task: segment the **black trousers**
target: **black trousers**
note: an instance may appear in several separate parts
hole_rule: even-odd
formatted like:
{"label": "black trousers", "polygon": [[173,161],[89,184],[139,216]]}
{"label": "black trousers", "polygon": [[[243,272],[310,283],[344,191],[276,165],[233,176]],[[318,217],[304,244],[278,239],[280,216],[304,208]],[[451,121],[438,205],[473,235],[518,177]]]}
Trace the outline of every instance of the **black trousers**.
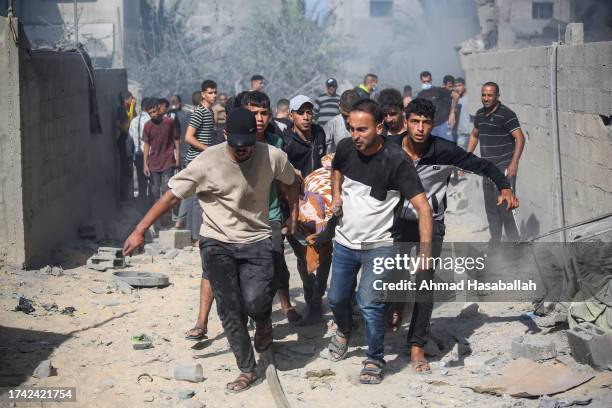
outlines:
{"label": "black trousers", "polygon": [[209,238],[204,238],[200,246],[203,266],[208,272],[208,276],[212,287],[220,319],[239,368],[243,372],[253,372],[257,366],[247,327],[248,316],[258,322],[265,324],[270,321],[274,291],[273,283],[274,275],[273,269],[272,240],[268,238],[254,243],[244,244],[228,244]]}
{"label": "black trousers", "polygon": [[126,143],[128,135],[125,133],[121,133],[117,140],[117,146],[119,158],[119,191],[121,200],[126,200],[130,198],[130,182],[132,174],[131,169],[130,162],[127,154]]}
{"label": "black trousers", "polygon": [[274,273],[274,286],[276,290],[283,290],[287,292],[289,291],[289,287],[290,273],[287,266],[284,255],[284,238],[281,229],[281,221],[269,221],[272,229],[272,236]]}
{"label": "black trousers", "polygon": [[304,296],[305,300],[308,305],[320,306],[327,287],[328,278],[331,267],[332,258],[324,259],[318,268],[315,274],[308,273],[305,251],[305,247],[293,236],[287,236],[287,239],[292,248],[297,259],[297,268],[303,284]]}
{"label": "black trousers", "polygon": [[[505,232],[506,236],[510,241],[515,242],[519,241],[520,235],[511,211],[507,211],[505,203],[497,207],[497,200],[499,191],[494,183],[489,178],[483,178],[483,185],[485,209],[489,225],[489,228],[492,242],[501,242],[502,234],[502,230]],[[512,188],[515,192],[516,177],[510,180]],[[499,169],[503,172],[506,169]]]}
{"label": "black trousers", "polygon": [[144,158],[143,154],[135,154],[134,159],[134,166],[136,170],[137,179],[138,185],[138,201],[144,208],[148,209],[149,205],[151,204],[148,197],[151,195],[148,183],[149,182],[147,177],[144,173]]}
{"label": "black trousers", "polygon": [[[416,294],[414,306],[407,337],[407,341],[410,346],[415,345],[415,346],[424,347],[427,341],[434,302],[433,299],[433,290],[423,291],[418,290]],[[408,221],[403,221],[400,227],[401,251],[409,252],[413,246],[417,246],[420,240],[420,236],[418,226],[418,222]],[[434,221],[433,225],[432,246],[432,257],[440,257],[445,231],[444,221]],[[415,278],[416,288],[419,288],[423,281],[433,280],[435,271],[431,269],[418,272]]]}

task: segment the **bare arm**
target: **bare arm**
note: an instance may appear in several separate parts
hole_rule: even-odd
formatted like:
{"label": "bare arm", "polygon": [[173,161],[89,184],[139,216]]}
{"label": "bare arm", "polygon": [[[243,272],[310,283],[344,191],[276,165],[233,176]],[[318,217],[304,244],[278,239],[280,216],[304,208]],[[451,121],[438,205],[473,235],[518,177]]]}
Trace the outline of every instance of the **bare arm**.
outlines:
{"label": "bare arm", "polygon": [[288,235],[295,235],[297,223],[299,212],[299,182],[296,177],[295,182],[291,185],[287,185],[281,182],[277,181],[276,183],[279,194],[289,205],[290,209],[290,217],[287,221]]}
{"label": "bare arm", "polygon": [[180,166],[180,140],[175,140],[175,165],[178,169]]}
{"label": "bare arm", "polygon": [[[425,193],[420,193],[409,200],[412,205],[415,209],[418,215],[418,223],[420,240],[419,251],[419,256],[425,259],[431,257],[431,248],[433,228],[432,210],[426,197]],[[419,269],[429,269],[427,266],[426,267],[422,267]]]}
{"label": "bare arm", "polygon": [[148,177],[150,176],[150,172],[148,166],[148,159],[150,148],[149,144],[146,142],[144,142],[144,150],[143,155],[144,163],[143,168],[144,174]]}
{"label": "bare arm", "polygon": [[477,128],[474,127],[470,135],[468,142],[467,148],[467,152],[472,153],[473,153],[475,149],[478,144],[479,138],[479,134]]}
{"label": "bare arm", "polygon": [[188,126],[185,135],[185,142],[199,151],[205,151],[208,146],[203,144],[199,142],[195,136],[196,132],[195,128],[191,126]]}
{"label": "bare arm", "polygon": [[452,92],[451,95],[451,108],[448,121],[448,124],[451,129],[455,126],[456,122],[456,110],[459,98],[459,96],[456,92]]}
{"label": "bare arm", "polygon": [[332,213],[337,216],[342,215],[342,201],[341,194],[342,192],[343,174],[338,170],[333,169],[332,172],[331,182],[332,190]]}
{"label": "bare arm", "polygon": [[127,256],[131,255],[136,249],[141,248],[144,244],[144,235],[147,229],[152,225],[164,214],[176,205],[180,200],[169,190],[159,199],[145,215],[125,242],[123,248],[123,254]]}
{"label": "bare arm", "polygon": [[511,133],[515,140],[514,153],[511,162],[508,167],[507,172],[507,177],[510,179],[516,177],[518,170],[518,166],[520,158],[521,157],[525,142],[525,138],[521,129],[519,128]]}

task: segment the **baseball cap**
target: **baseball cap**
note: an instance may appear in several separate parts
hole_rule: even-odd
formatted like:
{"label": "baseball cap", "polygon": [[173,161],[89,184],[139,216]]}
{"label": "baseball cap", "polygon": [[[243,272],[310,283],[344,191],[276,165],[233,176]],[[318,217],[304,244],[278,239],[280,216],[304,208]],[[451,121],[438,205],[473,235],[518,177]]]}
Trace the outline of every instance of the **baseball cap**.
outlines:
{"label": "baseball cap", "polygon": [[227,143],[233,147],[247,147],[255,145],[256,141],[256,128],[257,128],[255,116],[248,110],[244,108],[237,108],[230,113],[226,121]]}
{"label": "baseball cap", "polygon": [[306,103],[310,103],[314,108],[314,104],[312,100],[312,99],[304,95],[297,95],[290,100],[290,110],[293,111],[297,111]]}
{"label": "baseball cap", "polygon": [[326,86],[333,86],[337,87],[338,85],[337,80],[333,78],[328,78],[326,82]]}

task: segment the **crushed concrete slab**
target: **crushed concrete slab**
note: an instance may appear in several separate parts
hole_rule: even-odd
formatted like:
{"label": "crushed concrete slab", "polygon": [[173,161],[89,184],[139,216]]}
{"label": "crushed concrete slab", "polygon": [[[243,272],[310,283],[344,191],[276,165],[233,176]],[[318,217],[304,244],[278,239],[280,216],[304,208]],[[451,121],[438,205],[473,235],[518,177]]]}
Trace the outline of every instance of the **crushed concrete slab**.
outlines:
{"label": "crushed concrete slab", "polygon": [[602,370],[606,369],[612,362],[612,334],[589,322],[584,322],[574,327],[566,332],[572,355],[576,361],[584,364],[588,364],[595,368]]}
{"label": "crushed concrete slab", "polygon": [[555,358],[557,355],[556,344],[552,341],[544,338],[532,336],[533,337],[521,336],[512,340],[511,347],[511,354],[512,358],[524,358],[536,361],[539,360],[545,360]]}

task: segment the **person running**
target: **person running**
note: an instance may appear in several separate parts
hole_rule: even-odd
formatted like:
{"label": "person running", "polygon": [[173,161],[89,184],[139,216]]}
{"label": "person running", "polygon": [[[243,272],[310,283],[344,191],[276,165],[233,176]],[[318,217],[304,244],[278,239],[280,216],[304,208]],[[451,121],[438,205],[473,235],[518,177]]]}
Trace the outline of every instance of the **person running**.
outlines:
{"label": "person running", "polygon": [[[491,180],[501,192],[495,201],[499,207],[505,201],[504,211],[518,207],[518,199],[514,196],[508,179],[490,162],[467,152],[453,143],[432,135],[435,113],[435,107],[431,101],[418,98],[410,102],[405,113],[407,134],[402,143],[403,150],[414,164],[424,188],[426,196],[433,210],[432,258],[440,257],[445,231],[444,216],[447,199],[446,194],[451,173],[457,167],[483,176]],[[418,291],[414,306],[407,338],[411,356],[411,365],[416,372],[430,371],[430,367],[425,357],[424,348],[427,341],[430,320],[433,308],[433,291]],[[409,244],[402,250],[409,252],[410,247],[419,242],[421,236],[417,212],[410,202],[406,201],[403,204],[396,241]],[[422,281],[433,279],[434,269],[426,269],[416,274],[416,288],[420,287]],[[391,310],[396,320],[391,323],[397,327],[400,322],[404,303],[392,305]]]}
{"label": "person running", "polygon": [[415,168],[397,144],[386,142],[382,136],[383,126],[383,113],[378,104],[371,100],[361,100],[352,107],[349,118],[349,124],[352,138],[340,140],[332,164],[332,202],[334,215],[340,216],[335,234],[336,241],[333,246],[333,260],[332,275],[328,299],[337,327],[336,333],[332,336],[328,349],[331,361],[339,361],[346,356],[352,329],[352,316],[351,297],[358,272],[362,269],[357,291],[357,303],[365,321],[368,350],[359,379],[363,384],[378,384],[383,380],[385,323],[386,307],[384,291],[374,290],[374,280],[384,279],[389,273],[375,274],[373,268],[374,258],[394,257],[393,237],[396,232],[399,211],[404,199],[408,200],[418,212],[422,256],[429,257],[428,246],[431,241],[432,227],[432,212]]}
{"label": "person running", "polygon": [[[298,95],[290,100],[291,115],[293,126],[285,131],[282,135],[284,140],[283,149],[287,154],[290,161],[295,168],[300,182],[313,171],[322,167],[321,158],[326,154],[325,133],[319,125],[312,123],[314,103],[308,96]],[[308,307],[308,312],[304,323],[312,323],[320,319],[322,312],[322,300],[327,287],[327,281],[331,264],[331,259],[326,259],[317,269],[316,273],[308,273],[306,258],[306,246],[294,236],[288,236],[287,239],[292,248],[297,259],[297,268],[303,283],[304,297]]]}
{"label": "person running", "polygon": [[340,97],[337,93],[338,83],[334,78],[329,78],[326,82],[326,87],[325,92],[319,95],[315,100],[314,115],[314,121],[321,126],[325,126],[326,123],[339,113],[339,101]]}
{"label": "person running", "polygon": [[[148,212],[125,242],[122,252],[127,256],[144,245],[144,233],[151,225],[179,201],[196,194],[203,209],[204,220],[201,231],[202,239],[200,248],[203,269],[208,272],[217,305],[217,310],[231,349],[241,372],[235,380],[227,384],[227,391],[235,393],[248,389],[257,381],[256,362],[247,327],[247,320],[250,315],[257,323],[254,339],[255,350],[262,353],[269,348],[273,340],[272,335],[271,312],[274,293],[273,248],[268,217],[270,191],[275,179],[290,187],[295,182],[295,171],[283,151],[267,144],[256,142],[256,120],[253,114],[242,107],[231,112],[226,122],[227,142],[208,148],[191,162],[189,166],[173,177],[169,184],[170,189]],[[289,229],[292,234],[296,224],[290,223]]]}
{"label": "person running", "polygon": [[378,101],[383,112],[384,116],[384,124],[383,137],[388,141],[396,144],[401,147],[402,141],[407,132],[404,119],[402,95],[398,90],[391,88],[381,90]]}
{"label": "person running", "polygon": [[[525,138],[521,129],[519,121],[515,113],[499,101],[499,86],[493,82],[487,82],[482,86],[481,93],[483,107],[476,112],[473,129],[468,142],[467,152],[473,152],[480,141],[481,157],[491,161],[496,165],[498,169],[506,174],[512,185],[513,191],[515,188],[519,162],[525,142]],[[498,190],[496,186],[486,179],[483,185],[485,207],[492,242],[500,242],[502,238],[502,228],[509,240],[515,242],[521,238],[512,213],[503,210],[496,205]]]}

